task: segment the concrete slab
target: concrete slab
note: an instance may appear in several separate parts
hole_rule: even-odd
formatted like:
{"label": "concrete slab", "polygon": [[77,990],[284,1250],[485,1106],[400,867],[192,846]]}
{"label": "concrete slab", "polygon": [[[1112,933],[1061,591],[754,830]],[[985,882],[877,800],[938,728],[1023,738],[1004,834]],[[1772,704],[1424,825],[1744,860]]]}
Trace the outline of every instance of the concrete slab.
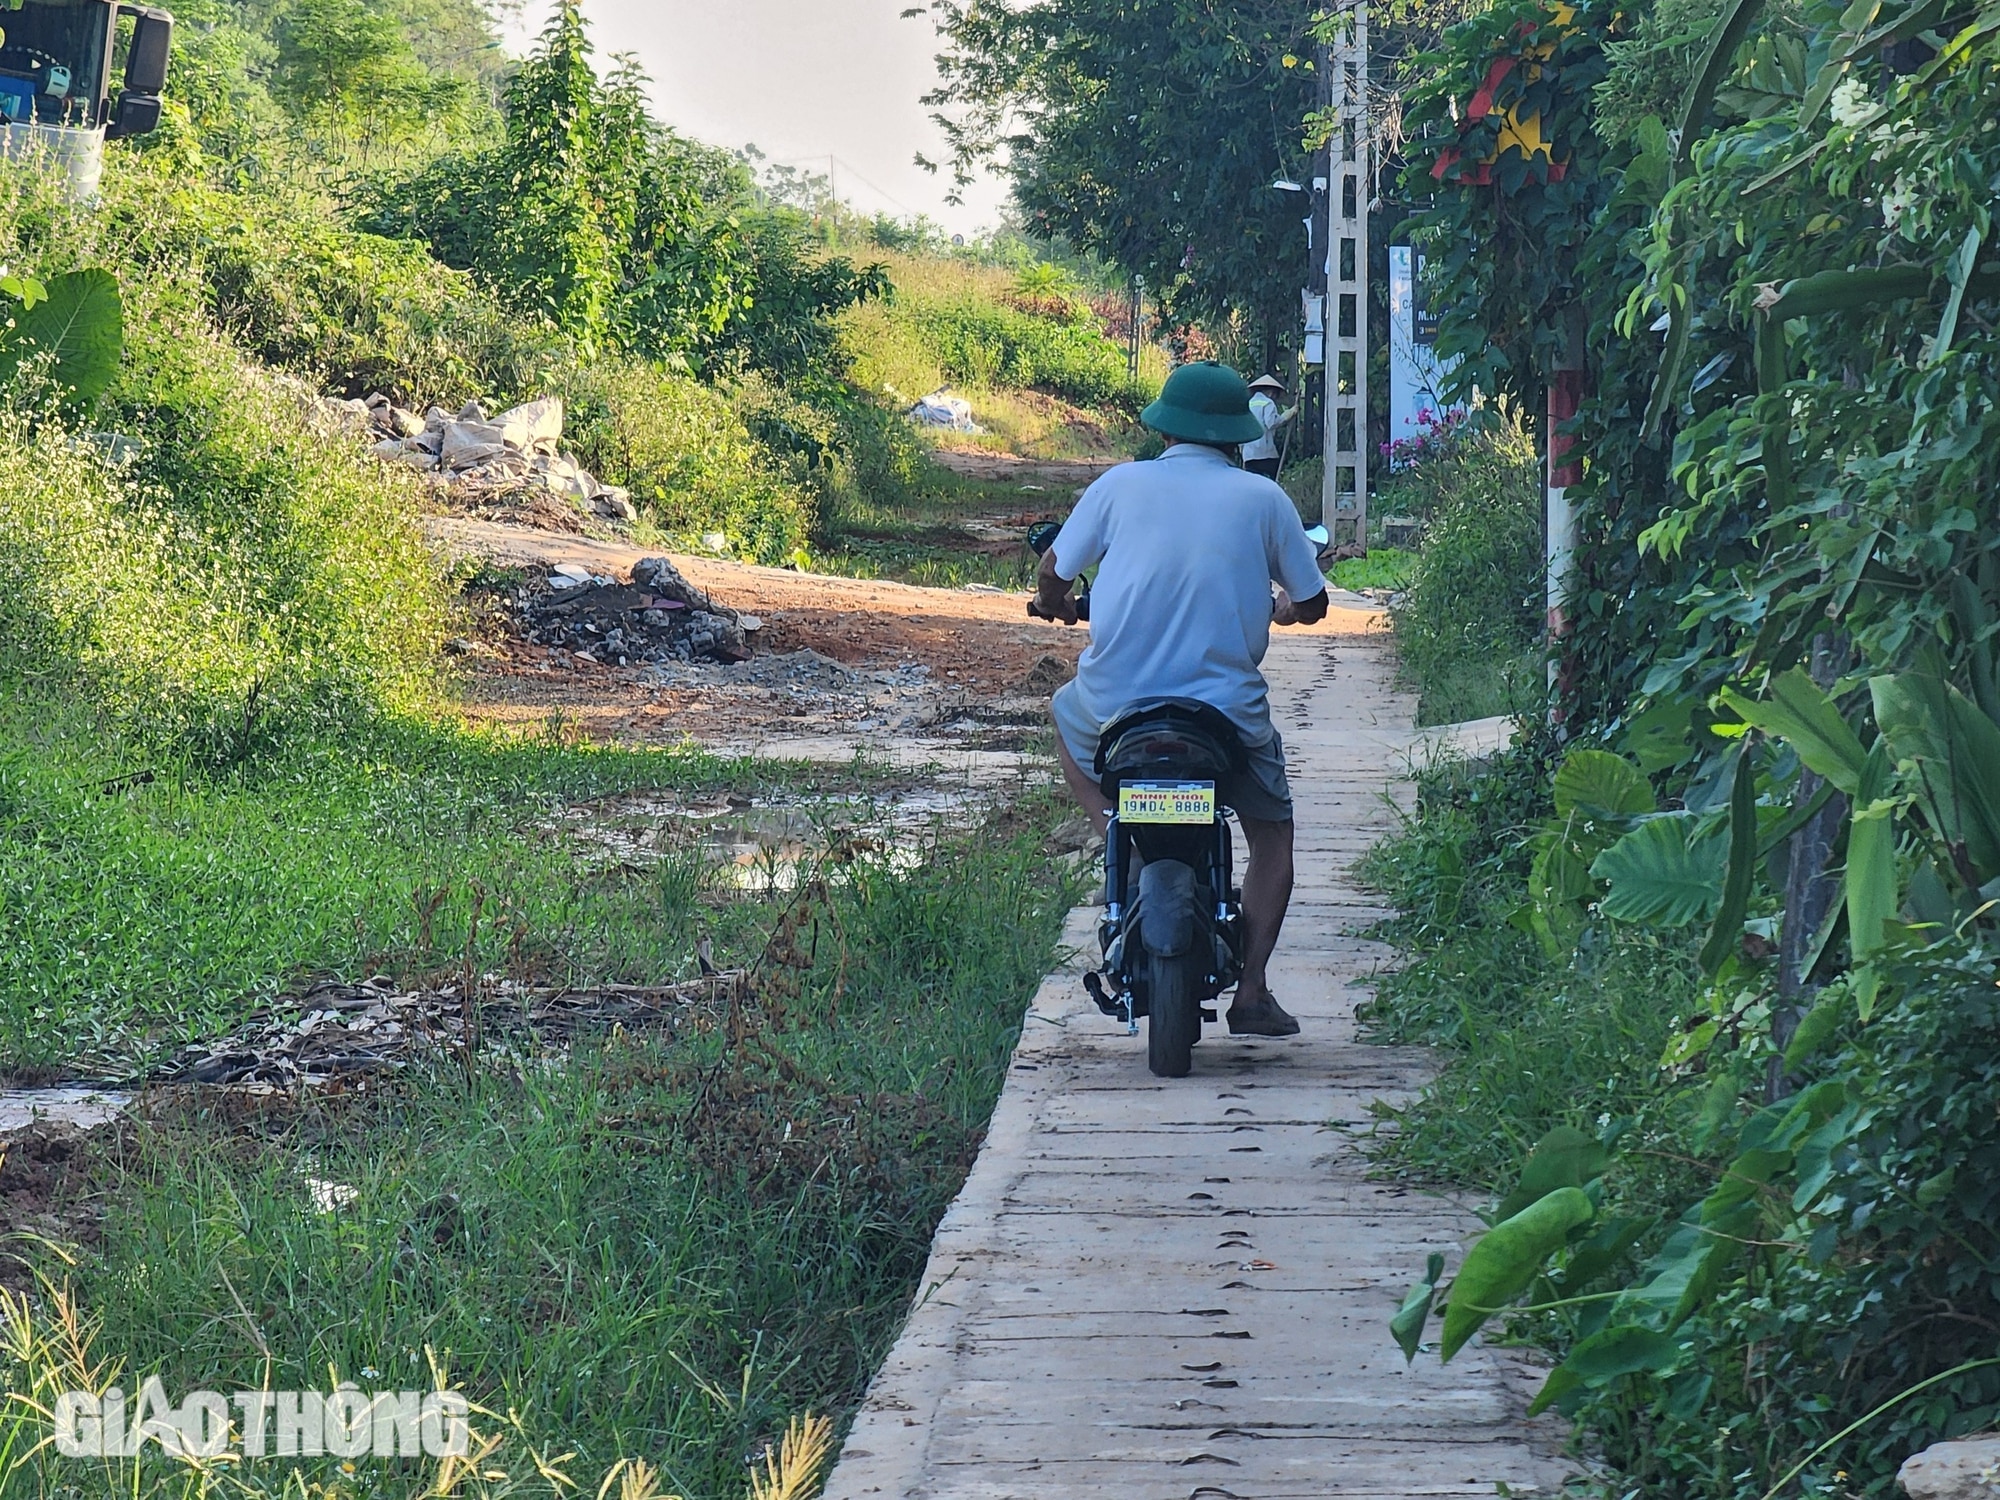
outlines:
{"label": "concrete slab", "polygon": [[1418,733],[1379,638],[1280,638],[1266,663],[1299,803],[1299,886],[1272,985],[1306,1028],[1296,1040],[1233,1039],[1210,1027],[1187,1080],[1158,1080],[1146,1072],[1144,1042],[1095,1012],[1080,984],[1094,950],[1095,911],[1074,912],[1064,942],[1076,956],[1037,992],[980,1160],[940,1227],[915,1308],[870,1391],[825,1490],[827,1500],[1109,1500],[1407,1500],[1420,1496],[1554,1495],[1567,1475],[1561,1424],[1522,1415],[1540,1376],[1519,1353],[1474,1345],[1444,1368],[1430,1355],[1407,1367],[1388,1334],[1388,1319],[1432,1249],[1455,1252],[1479,1226],[1466,1205],[1368,1180],[1363,1142],[1375,1100],[1407,1100],[1430,1076],[1423,1050],[1364,1046],[1354,1037],[1353,1007],[1392,952],[1357,935],[1385,913],[1347,874],[1353,860],[1394,824],[1408,769],[1442,747],[1464,754],[1498,742],[1500,724]]}

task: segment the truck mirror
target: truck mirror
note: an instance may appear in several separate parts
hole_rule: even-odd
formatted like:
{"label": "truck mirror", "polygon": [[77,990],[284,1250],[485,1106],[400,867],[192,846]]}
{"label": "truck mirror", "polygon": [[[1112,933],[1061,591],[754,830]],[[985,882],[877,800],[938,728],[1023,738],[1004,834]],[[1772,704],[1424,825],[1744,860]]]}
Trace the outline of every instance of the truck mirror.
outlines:
{"label": "truck mirror", "polygon": [[107,139],[119,139],[149,133],[158,127],[162,109],[162,101],[158,96],[134,93],[127,90],[119,99],[114,118],[106,132]]}
{"label": "truck mirror", "polygon": [[121,6],[121,13],[134,16],[134,26],[125,73],[124,88],[126,93],[154,97],[154,114],[157,119],[158,107],[157,97],[164,92],[167,79],[173,21],[169,12],[148,6]]}

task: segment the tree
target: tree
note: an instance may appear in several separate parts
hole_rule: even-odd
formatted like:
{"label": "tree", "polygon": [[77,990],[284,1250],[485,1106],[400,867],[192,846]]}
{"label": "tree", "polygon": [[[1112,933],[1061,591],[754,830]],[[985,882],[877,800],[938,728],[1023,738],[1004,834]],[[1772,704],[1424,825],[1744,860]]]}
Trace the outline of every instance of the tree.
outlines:
{"label": "tree", "polygon": [[393,17],[372,10],[361,0],[295,0],[275,22],[276,57],[269,82],[272,96],[295,116],[327,128],[337,155],[357,143],[365,160],[374,142],[383,135],[406,135],[462,106],[468,93],[462,80],[432,75],[416,57],[403,29]]}
{"label": "tree", "polygon": [[592,67],[586,26],[574,0],[564,0],[507,92],[504,144],[497,151],[444,157],[410,179],[381,187],[365,225],[379,233],[420,235],[447,264],[476,273],[575,338],[586,351],[611,344],[654,359],[675,356],[711,370],[747,364],[785,374],[833,372],[839,360],[829,321],[842,307],[887,291],[880,270],[817,254],[800,215],[760,207],[746,166],[728,153],[679,137],[646,110],[647,81],[632,59],[620,57],[604,79]]}
{"label": "tree", "polygon": [[1147,279],[1173,319],[1246,316],[1272,359],[1282,331],[1296,326],[1308,252],[1299,196],[1273,190],[1273,180],[1311,175],[1300,126],[1315,102],[1311,8],[1272,0],[940,0],[931,13],[947,50],[939,58],[943,85],[928,97],[951,146],[950,167],[961,188],[984,166],[1001,163],[1031,229],[1045,236],[1059,236]]}
{"label": "tree", "polygon": [[589,60],[591,49],[576,0],[562,0],[530,56],[507,90],[507,140],[497,163],[507,205],[494,226],[496,244],[516,292],[588,346],[597,343],[606,328],[619,281],[619,252],[630,236],[636,209],[631,171],[644,149],[629,137],[634,128],[628,101],[604,97]]}

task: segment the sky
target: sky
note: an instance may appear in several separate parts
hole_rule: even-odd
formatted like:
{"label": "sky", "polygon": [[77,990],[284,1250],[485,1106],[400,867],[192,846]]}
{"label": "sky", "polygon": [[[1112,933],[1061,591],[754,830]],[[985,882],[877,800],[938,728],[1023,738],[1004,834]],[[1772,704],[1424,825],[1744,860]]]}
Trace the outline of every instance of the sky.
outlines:
{"label": "sky", "polygon": [[[634,52],[652,79],[656,115],[683,133],[732,150],[754,143],[768,158],[833,176],[838,194],[863,212],[926,213],[950,232],[971,235],[996,224],[1005,194],[1000,183],[987,177],[967,191],[964,206],[947,205],[949,170],[932,175],[913,164],[916,152],[939,159],[942,137],[919,100],[934,84],[937,41],[928,18],[900,19],[900,12],[921,0],[582,0],[600,61],[616,52]],[[547,19],[547,0],[529,0],[507,39],[520,52]]]}

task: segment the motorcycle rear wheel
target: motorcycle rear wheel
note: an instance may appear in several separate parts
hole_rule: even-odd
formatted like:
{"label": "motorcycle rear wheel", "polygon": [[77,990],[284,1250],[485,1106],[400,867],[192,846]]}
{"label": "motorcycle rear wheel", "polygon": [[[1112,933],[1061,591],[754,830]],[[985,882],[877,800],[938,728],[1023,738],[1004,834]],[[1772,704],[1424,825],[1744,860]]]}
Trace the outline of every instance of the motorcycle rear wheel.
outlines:
{"label": "motorcycle rear wheel", "polygon": [[1201,1031],[1199,977],[1196,957],[1191,952],[1170,958],[1148,954],[1148,1067],[1155,1076],[1174,1078],[1186,1077],[1191,1068],[1192,1049]]}

